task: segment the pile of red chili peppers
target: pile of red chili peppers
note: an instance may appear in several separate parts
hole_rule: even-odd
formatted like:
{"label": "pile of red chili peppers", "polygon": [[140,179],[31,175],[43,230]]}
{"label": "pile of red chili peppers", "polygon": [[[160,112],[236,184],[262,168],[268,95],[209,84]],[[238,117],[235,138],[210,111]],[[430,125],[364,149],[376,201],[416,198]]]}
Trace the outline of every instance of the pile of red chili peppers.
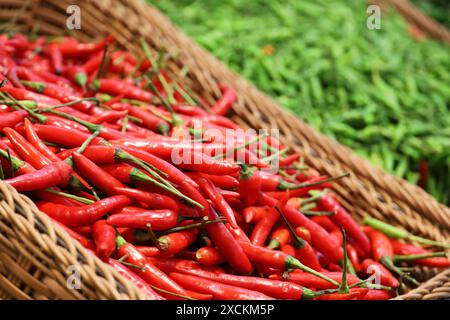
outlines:
{"label": "pile of red chili peppers", "polygon": [[95,43],[81,43],[70,37],[53,38],[39,37],[31,39],[19,34],[11,37],[0,36],[0,178],[35,201],[38,207],[89,250],[137,285],[151,299],[284,299],[371,300],[389,299],[419,284],[410,273],[413,266],[448,268],[450,264],[444,252],[430,249],[449,245],[418,237],[368,216],[363,227],[339,204],[330,182],[347,176],[327,177],[306,166],[299,155],[291,152],[273,136],[245,131],[226,116],[237,97],[230,87],[221,85],[222,96],[214,105],[194,95],[167,66],[167,55],[154,52],[142,40],[143,56],[138,58],[123,50],[112,50],[115,40],[111,37]]}

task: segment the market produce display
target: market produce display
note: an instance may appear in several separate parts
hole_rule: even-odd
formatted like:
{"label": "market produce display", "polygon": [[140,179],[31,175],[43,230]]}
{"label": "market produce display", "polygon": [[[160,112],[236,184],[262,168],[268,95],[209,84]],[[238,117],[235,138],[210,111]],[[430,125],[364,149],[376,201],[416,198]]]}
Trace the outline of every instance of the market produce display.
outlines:
{"label": "market produce display", "polygon": [[419,284],[409,272],[414,265],[448,268],[450,264],[443,249],[450,245],[419,237],[368,216],[362,226],[342,207],[333,191],[332,181],[345,178],[349,174],[327,177],[304,165],[299,155],[290,153],[275,137],[265,132],[245,131],[226,116],[236,99],[233,89],[222,83],[222,97],[212,106],[199,97],[191,96],[190,91],[165,65],[165,55],[154,52],[141,40],[143,55],[138,57],[122,50],[113,50],[115,38],[109,37],[96,43],[81,43],[70,37],[29,39],[21,34],[0,37],[0,178],[35,201],[38,207],[90,251],[138,286],[151,299],[246,299],[259,300],[278,299],[369,300],[388,299]]}
{"label": "market produce display", "polygon": [[[415,40],[406,21],[392,9],[381,16],[381,30],[367,29],[367,1],[329,0],[305,1],[276,1],[254,0],[201,1],[187,0],[165,1],[148,1],[166,14],[191,37],[261,89],[271,95],[282,105],[324,133],[335,138],[386,171],[420,185],[444,204],[450,203],[450,89],[450,51],[448,45],[427,39]],[[449,18],[448,5],[440,1],[418,1],[422,7],[430,7],[435,3],[442,5],[433,11]]]}

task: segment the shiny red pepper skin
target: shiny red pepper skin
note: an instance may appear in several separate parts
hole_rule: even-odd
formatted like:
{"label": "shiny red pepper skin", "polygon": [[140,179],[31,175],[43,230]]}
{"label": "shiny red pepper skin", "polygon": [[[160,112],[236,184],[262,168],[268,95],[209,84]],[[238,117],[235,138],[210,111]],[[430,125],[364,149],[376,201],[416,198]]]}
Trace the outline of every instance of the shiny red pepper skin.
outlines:
{"label": "shiny red pepper skin", "polygon": [[19,111],[15,111],[4,114],[1,114],[0,119],[0,130],[1,132],[4,128],[11,127],[11,128],[22,121],[28,115],[27,111],[23,110],[17,110]]}
{"label": "shiny red pepper skin", "polygon": [[174,211],[168,210],[145,210],[142,209],[134,211],[135,210],[127,211],[121,210],[120,213],[116,213],[108,217],[106,221],[110,225],[118,227],[123,227],[141,229],[148,229],[148,225],[150,224],[152,229],[156,231],[166,230],[175,227],[177,224],[178,216]]}
{"label": "shiny red pepper skin", "polygon": [[5,128],[4,132],[12,144],[15,150],[23,160],[31,164],[35,169],[40,169],[52,163],[44,156],[31,144],[27,141],[24,137],[14,130],[10,128]]}
{"label": "shiny red pepper skin", "polygon": [[95,251],[98,257],[107,263],[109,257],[114,253],[115,249],[115,243],[116,233],[113,227],[107,224],[105,220],[99,220],[93,224],[92,233],[95,245]]}
{"label": "shiny red pepper skin", "polygon": [[42,189],[58,185],[67,185],[72,169],[66,162],[61,161],[59,162],[50,164],[39,170],[21,175],[14,178],[8,179],[4,181],[19,191],[30,191]]}
{"label": "shiny red pepper skin", "polygon": [[168,179],[173,182],[180,185],[184,182],[192,186],[197,188],[199,186],[192,179],[187,176],[181,171],[174,166],[167,162],[163,160],[144,151],[131,147],[125,147],[124,145],[123,149],[131,154],[136,157],[155,167],[168,175]]}
{"label": "shiny red pepper skin", "polygon": [[262,207],[255,207],[249,206],[251,207],[246,207],[242,212],[243,217],[244,217],[246,223],[256,223],[263,219],[268,213],[270,209],[270,208],[266,206]]}
{"label": "shiny red pepper skin", "polygon": [[201,152],[181,149],[172,153],[171,161],[177,166],[184,169],[189,170],[195,171],[203,173],[219,175],[229,175],[238,172],[240,168],[238,164],[226,161],[217,160]]}
{"label": "shiny red pepper skin", "polygon": [[115,40],[113,36],[109,36],[97,43],[79,43],[75,41],[64,41],[60,43],[55,43],[54,46],[60,51],[64,58],[72,58],[83,59],[97,53],[102,51],[106,45],[113,43]]}
{"label": "shiny red pepper skin", "polygon": [[394,251],[391,243],[389,239],[382,233],[375,229],[367,228],[367,234],[372,244],[372,254],[373,258],[377,261],[382,261],[383,258],[389,258],[393,262],[394,255]]}
{"label": "shiny red pepper skin", "polygon": [[94,246],[93,242],[82,235],[76,232],[72,229],[66,226],[60,222],[50,217],[51,220],[58,225],[63,229],[74,239],[80,242],[80,244],[84,246],[86,248],[92,251],[94,251]]}
{"label": "shiny red pepper skin", "polygon": [[358,299],[359,300],[386,300],[390,299],[394,297],[394,292],[385,290],[380,290],[370,289],[363,297]]}
{"label": "shiny red pepper skin", "polygon": [[[284,279],[298,284],[310,288],[314,288],[318,290],[331,289],[336,288],[331,283],[314,275],[297,270],[294,270],[282,276],[270,276],[270,278],[277,279]],[[341,283],[342,277],[342,272],[336,272],[322,271],[323,274],[336,281]],[[347,280],[349,285],[357,284],[360,280],[355,276],[351,274],[347,274]]]}
{"label": "shiny red pepper skin", "polygon": [[201,270],[217,273],[224,273],[223,269],[219,267],[204,266],[195,261],[191,260],[182,259],[174,258],[154,257],[150,257],[147,259],[153,263],[153,264],[166,273],[177,272],[181,273],[185,273],[185,270],[190,270],[194,271]]}
{"label": "shiny red pepper skin", "polygon": [[200,277],[214,281],[263,293],[269,296],[280,299],[293,299],[297,300],[303,298],[303,287],[297,284],[291,282],[269,279],[247,276],[241,276],[224,273],[213,272],[204,270],[198,270],[185,268],[180,272]]}
{"label": "shiny red pepper skin", "polygon": [[225,262],[225,261],[220,253],[216,248],[210,247],[202,247],[197,250],[195,255],[198,262],[203,265],[208,266],[214,266],[219,265]]}
{"label": "shiny red pepper skin", "polygon": [[106,171],[99,167],[93,162],[84,156],[76,152],[75,151],[72,155],[74,162],[74,169],[79,172],[82,176],[90,181],[93,185],[97,187],[108,195],[120,194],[114,189],[124,187],[122,183],[111,175]]}
{"label": "shiny red pepper skin", "polygon": [[92,86],[98,91],[110,94],[115,96],[116,95],[123,94],[127,98],[141,101],[146,102],[150,102],[153,96],[150,92],[129,84],[121,80],[113,79],[97,79],[92,82]]}
{"label": "shiny red pepper skin", "polygon": [[28,140],[40,153],[48,159],[53,162],[59,161],[60,159],[41,141],[38,135],[34,129],[32,123],[27,119],[25,119],[24,122],[25,133]]}
{"label": "shiny red pepper skin", "polygon": [[216,115],[226,115],[231,108],[233,104],[237,98],[235,91],[231,88],[225,85],[221,85],[221,89],[223,94],[222,96],[211,109],[211,112]]}
{"label": "shiny red pepper skin", "polygon": [[269,208],[264,216],[257,223],[253,229],[250,238],[253,244],[262,246],[265,244],[266,240],[270,233],[270,232],[277,221],[279,217],[278,213],[275,209]]}
{"label": "shiny red pepper skin", "polygon": [[[340,262],[343,258],[343,251],[341,247],[336,243],[327,231],[310,219],[305,216],[299,211],[289,207],[290,206],[285,206],[284,210],[284,214],[289,222],[294,226],[292,227],[302,226],[309,230],[311,234],[311,245],[316,249],[322,253],[333,262]],[[262,199],[265,205],[273,206],[276,204],[276,200],[267,196],[262,193]]]}
{"label": "shiny red pepper skin", "polygon": [[359,299],[359,297],[364,297],[368,290],[367,288],[351,288],[349,292],[350,293],[332,293],[323,295],[316,298],[314,299],[317,300],[350,300]]}
{"label": "shiny red pepper skin", "polygon": [[131,202],[129,198],[121,195],[102,199],[92,204],[76,207],[62,205],[49,202],[39,202],[38,206],[40,210],[46,213],[51,217],[69,227],[76,227],[88,225],[93,223],[101,218],[110,211],[127,205]]}
{"label": "shiny red pepper skin", "polygon": [[397,288],[400,284],[398,280],[380,263],[371,259],[365,259],[361,264],[362,272],[368,275],[375,275],[375,279],[378,278],[381,284],[384,285],[389,286],[393,288]]}
{"label": "shiny red pepper skin", "polygon": [[351,216],[337,201],[332,194],[327,194],[318,199],[318,205],[320,209],[326,211],[335,212],[335,214],[328,217],[340,227],[344,228],[347,233],[349,237],[353,238],[358,244],[361,249],[367,254],[371,251],[371,244],[368,238],[358,223]]}
{"label": "shiny red pepper skin", "polygon": [[[58,144],[66,147],[73,148],[78,148],[89,138],[90,134],[88,133],[78,131],[78,130],[62,128],[57,126],[51,125],[44,125],[34,124],[33,127],[38,135],[42,140]],[[101,138],[97,137],[93,140],[92,144],[102,144],[105,140]]]}
{"label": "shiny red pepper skin", "polygon": [[158,240],[161,244],[163,248],[163,252],[166,254],[176,254],[185,249],[194,242],[198,234],[198,230],[194,229],[189,229],[171,233],[158,238]]}
{"label": "shiny red pepper skin", "polygon": [[176,273],[170,273],[169,276],[181,285],[189,290],[191,290],[205,294],[213,294],[214,299],[223,300],[272,300],[273,298],[259,292],[243,288],[209,280],[204,278],[191,275]]}
{"label": "shiny red pepper skin", "polygon": [[291,242],[291,236],[288,228],[286,227],[278,227],[272,231],[270,238],[270,243],[269,241],[268,247],[272,249],[276,249],[282,246]]}
{"label": "shiny red pepper skin", "polygon": [[[393,249],[395,254],[402,255],[407,255],[424,254],[431,253],[432,251],[410,244],[402,243],[396,240],[390,239]],[[413,261],[413,264],[425,266],[435,268],[450,268],[450,260],[445,257],[430,257],[432,258],[418,259]]]}
{"label": "shiny red pepper skin", "polygon": [[161,296],[152,289],[143,279],[138,276],[130,269],[114,259],[110,258],[107,262],[120,274],[135,284],[144,294],[148,296],[150,300],[165,300],[165,298]]}
{"label": "shiny red pepper skin", "polygon": [[[178,295],[184,296],[188,296],[187,292],[182,287],[172,280],[164,273],[144,257],[132,244],[120,242],[116,245],[118,246],[117,253],[118,258],[126,256],[125,261],[143,269],[133,268],[133,271],[140,277],[149,284],[153,286],[154,289],[159,288]],[[164,297],[172,299],[183,299],[176,296],[161,292]]]}
{"label": "shiny red pepper skin", "polygon": [[0,87],[0,91],[8,92],[10,94],[16,99],[19,100],[31,100],[35,101],[38,105],[40,107],[51,106],[63,103],[57,99],[41,94],[36,93],[25,89],[6,86],[5,86],[1,88]]}
{"label": "shiny red pepper skin", "polygon": [[256,202],[262,189],[262,185],[261,174],[257,171],[249,169],[248,167],[244,167],[241,172],[239,179],[239,186],[238,191],[243,202],[244,207],[248,207],[253,206]]}
{"label": "shiny red pepper skin", "polygon": [[204,194],[210,199],[214,207],[226,218],[228,222],[233,228],[237,228],[237,223],[234,214],[233,210],[218,190],[211,181],[207,178],[203,176],[198,176],[195,180],[199,185]]}
{"label": "shiny red pepper skin", "polygon": [[[248,258],[243,249],[235,239],[230,231],[221,223],[215,223],[206,225],[206,230],[228,263],[238,272],[244,274],[249,274],[252,272],[253,268]],[[217,220],[218,216],[210,207],[209,203],[207,201],[196,188],[187,182],[182,182],[181,186],[183,190],[185,190],[188,196],[199,203],[204,207],[203,210],[199,210],[201,215],[206,217],[210,220]],[[239,230],[237,229],[230,226],[230,229]]]}

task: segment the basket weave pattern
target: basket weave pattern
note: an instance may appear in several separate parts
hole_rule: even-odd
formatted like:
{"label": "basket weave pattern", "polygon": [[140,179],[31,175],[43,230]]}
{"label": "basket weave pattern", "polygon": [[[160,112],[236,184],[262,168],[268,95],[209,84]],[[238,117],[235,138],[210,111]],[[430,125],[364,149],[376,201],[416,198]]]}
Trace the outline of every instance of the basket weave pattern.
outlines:
{"label": "basket weave pattern", "polygon": [[[296,151],[305,158],[305,163],[325,174],[337,175],[345,171],[351,172],[351,176],[336,183],[336,191],[344,207],[356,217],[360,218],[367,214],[403,227],[414,234],[441,241],[450,241],[450,210],[421,189],[372,166],[369,162],[356,155],[348,148],[321,134],[293,115],[285,111],[270,98],[259,91],[251,84],[231,71],[213,56],[197,45],[178,29],[160,12],[138,0],[83,0],[77,1],[53,0],[28,1],[24,0],[0,0],[0,23],[9,21],[11,28],[27,34],[37,25],[41,34],[62,35],[66,33],[67,5],[76,4],[81,8],[81,30],[75,30],[70,34],[84,41],[101,38],[111,33],[121,46],[135,53],[140,53],[138,39],[143,36],[155,49],[179,53],[167,64],[170,70],[177,74],[185,65],[189,67],[189,73],[182,78],[182,82],[210,102],[214,101],[220,96],[219,83],[227,83],[238,92],[238,100],[233,110],[233,119],[244,127],[261,128],[279,128],[282,143]],[[40,298],[135,299],[144,298],[136,287],[89,253],[35,207],[31,201],[0,182],[0,298]],[[433,299],[450,297],[450,270],[441,273],[418,288],[396,299]],[[66,289],[66,268],[75,263],[82,265],[83,289],[78,291]],[[419,276],[425,280],[436,276],[437,270],[419,269]]]}

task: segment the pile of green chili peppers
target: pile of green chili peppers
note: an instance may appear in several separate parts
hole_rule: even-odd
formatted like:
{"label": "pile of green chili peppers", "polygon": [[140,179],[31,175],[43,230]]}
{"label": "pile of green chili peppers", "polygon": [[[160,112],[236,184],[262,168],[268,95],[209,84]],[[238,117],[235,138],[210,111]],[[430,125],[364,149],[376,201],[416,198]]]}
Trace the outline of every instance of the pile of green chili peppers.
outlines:
{"label": "pile of green chili peppers", "polygon": [[420,41],[414,40],[408,32],[406,22],[393,10],[381,15],[381,29],[368,29],[367,24],[367,2],[359,0],[274,1],[266,0],[225,0],[191,1],[185,0],[157,1],[150,1],[166,14],[195,40],[261,89],[271,95],[282,105],[321,131],[351,148],[374,164],[413,183],[418,183],[419,161],[426,161],[429,168],[426,190],[443,203],[450,203],[450,46],[427,39]]}

